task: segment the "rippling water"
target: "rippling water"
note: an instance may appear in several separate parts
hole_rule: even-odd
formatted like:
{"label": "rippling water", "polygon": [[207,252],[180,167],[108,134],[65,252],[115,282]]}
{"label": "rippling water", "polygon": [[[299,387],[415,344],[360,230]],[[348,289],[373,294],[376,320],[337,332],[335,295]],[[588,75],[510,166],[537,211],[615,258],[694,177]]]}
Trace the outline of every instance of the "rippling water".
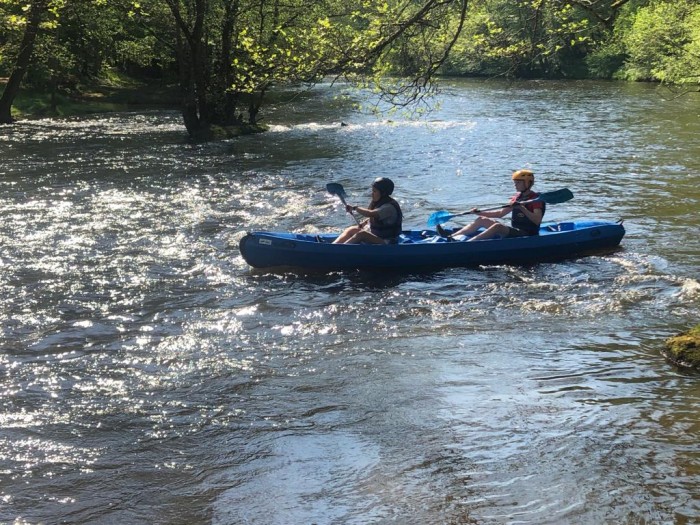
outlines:
{"label": "rippling water", "polygon": [[[658,353],[666,337],[698,322],[699,305],[700,99],[669,99],[654,86],[605,83],[529,83],[459,82],[445,91],[440,109],[422,121],[373,119],[343,107],[326,88],[275,107],[269,133],[221,143],[189,145],[177,113],[123,114],[62,121],[33,121],[0,130],[0,523],[258,523],[262,524],[471,523],[679,523],[700,523],[699,383],[697,374],[678,371]],[[309,274],[252,272],[239,255],[237,242],[247,229],[326,231],[348,226],[349,218],[323,190],[327,181],[342,182],[354,204],[367,202],[369,181],[381,174],[395,179],[407,226],[422,227],[432,211],[501,203],[512,192],[509,171],[527,165],[536,171],[540,191],[569,187],[576,199],[548,209],[548,218],[624,218],[628,232],[618,253],[529,267],[500,266],[393,275],[350,272]]]}

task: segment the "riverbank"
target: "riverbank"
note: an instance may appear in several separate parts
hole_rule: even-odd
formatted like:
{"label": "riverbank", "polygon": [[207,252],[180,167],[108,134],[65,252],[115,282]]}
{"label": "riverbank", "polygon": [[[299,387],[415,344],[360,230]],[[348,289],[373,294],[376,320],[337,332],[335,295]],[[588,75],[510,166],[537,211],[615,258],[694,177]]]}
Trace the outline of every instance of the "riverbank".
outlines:
{"label": "riverbank", "polygon": [[[179,87],[175,84],[170,84],[163,82],[145,82],[121,76],[121,77],[97,81],[93,84],[76,86],[71,92],[55,92],[51,93],[34,89],[22,89],[14,101],[12,115],[17,120],[44,118],[60,118],[105,113],[159,109],[180,110]],[[214,126],[199,135],[191,137],[195,140],[223,140],[266,131],[268,127],[264,125],[241,124],[234,126]],[[7,79],[0,77],[0,88],[4,89]]]}
{"label": "riverbank", "polygon": [[[13,117],[19,119],[67,117],[90,114],[147,109],[179,108],[179,93],[177,85],[158,81],[144,82],[126,78],[113,78],[97,81],[88,85],[79,85],[69,91],[58,91],[50,92],[33,89],[21,89],[13,104]],[[7,79],[0,77],[0,88],[4,89]]]}

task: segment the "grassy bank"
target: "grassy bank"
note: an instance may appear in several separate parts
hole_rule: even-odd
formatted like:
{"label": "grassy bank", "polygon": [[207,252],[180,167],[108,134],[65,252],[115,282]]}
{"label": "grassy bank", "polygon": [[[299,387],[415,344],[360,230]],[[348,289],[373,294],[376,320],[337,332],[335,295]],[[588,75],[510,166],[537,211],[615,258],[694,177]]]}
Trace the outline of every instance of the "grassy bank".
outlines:
{"label": "grassy bank", "polygon": [[[88,85],[82,84],[69,92],[61,91],[50,92],[23,87],[13,103],[13,117],[20,119],[30,118],[65,117],[97,113],[136,110],[154,108],[179,108],[178,86],[158,82],[146,83],[124,78],[99,80]],[[7,79],[0,79],[0,89],[4,90]]]}

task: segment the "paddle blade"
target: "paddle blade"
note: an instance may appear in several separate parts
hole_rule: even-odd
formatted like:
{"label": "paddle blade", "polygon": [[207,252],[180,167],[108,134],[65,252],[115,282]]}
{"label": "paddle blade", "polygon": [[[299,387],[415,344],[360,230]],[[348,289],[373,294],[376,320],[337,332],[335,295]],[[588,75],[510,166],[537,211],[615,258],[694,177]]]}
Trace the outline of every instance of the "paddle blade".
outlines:
{"label": "paddle blade", "polygon": [[[344,189],[342,185],[338,183],[328,183],[326,186],[327,191],[331,194],[336,196],[340,198],[341,202],[346,206],[346,198],[347,196]],[[351,211],[347,211],[353,218],[358,226],[360,225],[360,221],[357,218]]]}
{"label": "paddle blade", "polygon": [[573,199],[573,194],[568,188],[562,189],[550,192],[545,192],[539,195],[537,199],[542,201],[548,204],[557,204],[569,201],[569,200]]}
{"label": "paddle blade", "polygon": [[429,217],[427,223],[428,227],[434,227],[441,224],[448,222],[454,216],[447,211],[442,210],[433,213]]}
{"label": "paddle blade", "polygon": [[341,198],[341,200],[345,199],[347,196],[344,189],[342,185],[338,183],[327,183],[326,188],[327,192],[333,195],[335,195]]}

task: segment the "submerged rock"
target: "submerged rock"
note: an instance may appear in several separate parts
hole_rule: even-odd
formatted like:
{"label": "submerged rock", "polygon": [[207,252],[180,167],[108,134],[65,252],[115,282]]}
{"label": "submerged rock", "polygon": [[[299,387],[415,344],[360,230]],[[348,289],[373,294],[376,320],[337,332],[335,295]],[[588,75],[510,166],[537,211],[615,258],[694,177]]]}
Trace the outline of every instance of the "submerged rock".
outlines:
{"label": "submerged rock", "polygon": [[690,330],[670,338],[666,340],[663,355],[672,362],[678,366],[700,370],[700,324]]}
{"label": "submerged rock", "polygon": [[229,139],[252,134],[263,133],[269,129],[267,126],[258,124],[250,124],[243,123],[235,125],[225,126],[212,125],[209,131],[210,133],[210,139],[219,140]]}
{"label": "submerged rock", "polygon": [[227,126],[213,125],[199,131],[190,132],[189,139],[196,143],[203,142],[224,140],[252,134],[261,133],[268,131],[269,127],[265,125],[257,124],[249,124],[244,123],[240,124]]}

